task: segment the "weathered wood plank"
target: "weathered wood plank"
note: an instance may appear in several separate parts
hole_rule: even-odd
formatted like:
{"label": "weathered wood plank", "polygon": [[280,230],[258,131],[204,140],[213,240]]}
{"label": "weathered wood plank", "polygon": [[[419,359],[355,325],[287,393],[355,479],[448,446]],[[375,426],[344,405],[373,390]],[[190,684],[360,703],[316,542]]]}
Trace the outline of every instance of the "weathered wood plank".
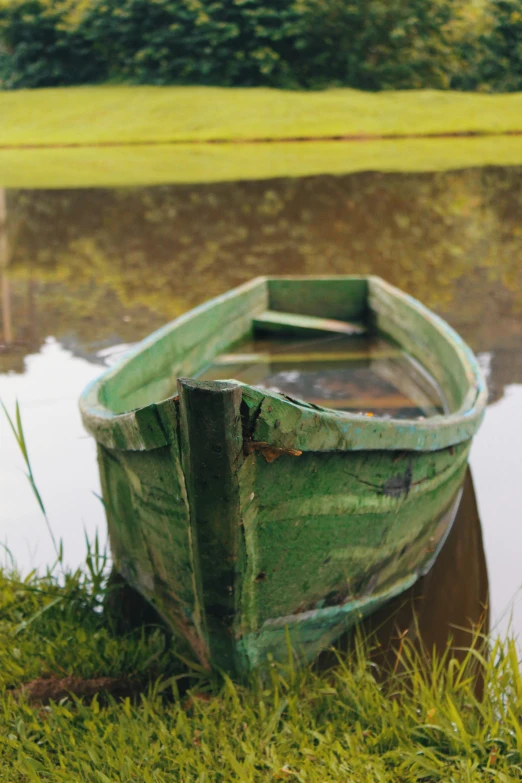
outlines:
{"label": "weathered wood plank", "polygon": [[238,588],[238,561],[241,536],[238,474],[243,458],[243,441],[240,411],[241,389],[237,384],[222,382],[199,382],[181,378],[178,382],[180,407],[182,464],[186,480],[192,535],[197,543],[209,651],[215,665],[233,670],[235,657],[234,628],[236,604],[235,592]]}
{"label": "weathered wood plank", "polygon": [[390,336],[406,349],[433,377],[447,396],[452,411],[466,412],[478,403],[481,407],[486,398],[485,385],[471,351],[449,325],[425,308],[422,304],[378,278],[369,278],[369,302],[376,327]]}
{"label": "weathered wood plank", "polygon": [[[264,577],[256,582],[258,622],[312,608],[329,593],[345,590],[347,596],[363,591],[363,585],[376,578],[385,579],[385,564],[411,544],[451,501],[465,470],[469,447],[461,445],[456,449],[424,454],[405,453],[399,461],[393,452],[330,454],[304,453],[300,456],[282,456],[274,462],[267,462],[259,452],[248,458],[256,460],[255,477],[252,483],[252,469],[248,468],[248,486],[255,494],[257,513],[251,524],[255,540],[247,551],[247,561],[256,554],[257,569]],[[395,562],[396,577],[405,565]],[[392,575],[388,569],[386,579]]]}
{"label": "weathered wood plank", "polygon": [[311,277],[288,277],[282,276],[268,279],[269,303],[269,310],[350,321],[366,322],[368,313],[368,285],[367,278],[354,276]]}
{"label": "weathered wood plank", "polygon": [[250,364],[283,364],[300,363],[343,362],[362,362],[374,360],[399,358],[405,354],[399,348],[389,347],[376,347],[368,346],[367,349],[350,351],[333,351],[323,352],[317,351],[299,352],[283,351],[275,353],[264,352],[250,353],[228,353],[217,356],[214,360],[214,364],[219,365]]}
{"label": "weathered wood plank", "polygon": [[328,333],[348,336],[361,335],[366,332],[366,328],[360,324],[332,319],[275,311],[267,311],[253,318],[254,332],[265,333],[314,335]]}
{"label": "weathered wood plank", "polygon": [[[122,414],[116,416],[99,404],[99,383],[94,383],[83,393],[80,409],[84,425],[100,444],[108,448],[124,450],[148,450],[158,448],[172,442],[172,431],[175,430],[177,416],[174,402],[170,399],[159,405],[153,404],[143,409]],[[166,426],[167,419],[171,419],[171,427]]]}
{"label": "weathered wood plank", "polygon": [[252,564],[245,578],[243,633],[239,647],[251,667],[261,663],[268,652],[284,660],[286,626],[301,660],[309,660],[365,612],[415,580],[429,565],[449,528],[466,467],[469,444],[453,450],[425,454],[405,453],[400,460],[392,453],[304,454],[299,458],[283,457],[273,463],[267,463],[260,454],[253,453],[245,462],[240,475],[243,519],[247,549],[246,562]]}
{"label": "weathered wood plank", "polygon": [[135,351],[116,368],[105,375],[100,392],[102,402],[116,414],[159,401],[156,397],[143,396],[143,391],[152,380],[172,378],[174,389],[176,380],[181,374],[193,375],[213,356],[227,349],[234,342],[246,337],[251,329],[252,316],[267,309],[268,301],[268,291],[266,281],[261,277],[192,310],[146,338]]}
{"label": "weathered wood plank", "polygon": [[153,604],[174,632],[186,642],[204,665],[208,665],[209,657],[202,626],[202,609],[201,592],[198,582],[198,560],[190,537],[189,510],[183,474],[181,468],[178,442],[150,451],[111,450],[98,445],[98,459],[112,554],[116,568],[128,582]]}
{"label": "weathered wood plank", "polygon": [[[98,441],[109,448],[144,450],[159,447],[170,441],[161,426],[161,408],[169,402],[163,397],[176,395],[176,381],[182,370],[186,375],[195,373],[218,353],[230,348],[231,344],[247,335],[251,329],[252,316],[267,309],[268,301],[268,290],[265,278],[259,278],[195,309],[155,332],[147,338],[115,367],[107,371],[96,381],[87,387],[80,400],[80,409],[84,426]],[[158,425],[154,426],[154,419],[158,419]]]}
{"label": "weathered wood plank", "polygon": [[258,389],[243,385],[243,398],[245,405],[245,417],[249,422],[251,436],[254,440],[266,442],[278,448],[320,452],[330,451],[391,450],[435,451],[469,440],[475,433],[484,415],[484,410],[480,407],[471,411],[468,415],[434,416],[424,420],[383,419],[349,412],[330,410],[326,407],[315,406],[271,391]]}

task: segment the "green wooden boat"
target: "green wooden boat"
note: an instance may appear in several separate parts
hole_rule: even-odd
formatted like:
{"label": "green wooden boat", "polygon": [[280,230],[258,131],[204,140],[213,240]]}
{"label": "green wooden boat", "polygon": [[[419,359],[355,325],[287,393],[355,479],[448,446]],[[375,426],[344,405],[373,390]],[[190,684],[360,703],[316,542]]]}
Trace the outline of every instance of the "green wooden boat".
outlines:
{"label": "green wooden boat", "polygon": [[83,393],[80,406],[86,429],[97,439],[101,479],[115,568],[154,605],[175,633],[184,638],[204,667],[216,666],[239,676],[272,660],[287,660],[289,640],[299,661],[309,661],[357,621],[412,585],[432,564],[456,515],[471,442],[483,417],[487,393],[475,356],[456,333],[423,305],[377,277],[259,278],[199,307],[154,333]]}

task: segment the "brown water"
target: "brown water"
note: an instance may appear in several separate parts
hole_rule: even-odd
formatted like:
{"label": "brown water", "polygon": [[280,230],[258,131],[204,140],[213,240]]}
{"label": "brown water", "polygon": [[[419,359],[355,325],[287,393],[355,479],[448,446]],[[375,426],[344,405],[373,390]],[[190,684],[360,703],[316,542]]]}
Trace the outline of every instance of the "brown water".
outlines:
{"label": "brown water", "polygon": [[[513,602],[521,587],[522,496],[522,168],[486,169],[436,174],[406,175],[370,173],[341,177],[133,189],[69,191],[7,191],[7,248],[2,248],[2,291],[0,365],[0,396],[12,410],[16,397],[20,402],[35,475],[56,534],[64,539],[66,560],[80,562],[84,550],[83,529],[105,531],[104,512],[95,494],[99,489],[94,444],[83,432],[77,411],[77,399],[84,386],[127,347],[162,324],[203,301],[259,274],[376,274],[412,294],[449,321],[477,352],[490,386],[490,407],[473,447],[471,461],[482,521],[491,588],[492,615],[495,626],[505,629],[512,611],[514,630],[522,630],[522,603]],[[41,517],[22,470],[22,461],[4,419],[0,417],[0,534],[24,568],[49,562],[53,555]],[[450,563],[447,579],[463,585],[474,578],[475,554]]]}
{"label": "brown water", "polygon": [[320,406],[385,418],[424,418],[444,412],[444,405],[435,382],[417,362],[398,346],[383,336],[370,334],[357,337],[332,336],[325,338],[276,339],[263,337],[243,342],[230,352],[216,357],[213,363],[197,376],[202,380],[220,380],[235,379],[244,383],[276,392]]}

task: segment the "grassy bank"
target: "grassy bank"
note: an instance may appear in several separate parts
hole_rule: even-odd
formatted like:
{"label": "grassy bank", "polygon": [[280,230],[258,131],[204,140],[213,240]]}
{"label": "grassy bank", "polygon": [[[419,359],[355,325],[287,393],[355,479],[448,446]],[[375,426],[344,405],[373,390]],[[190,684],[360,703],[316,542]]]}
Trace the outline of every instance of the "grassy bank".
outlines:
{"label": "grassy bank", "polygon": [[405,172],[444,171],[489,165],[502,166],[522,165],[522,136],[493,137],[375,140],[360,142],[282,142],[251,144],[185,144],[146,146],[91,147],[69,147],[38,149],[0,149],[0,186],[11,188],[69,188],[147,185],[174,183],[204,183],[306,176],[325,174],[338,175],[364,171]]}
{"label": "grassy bank", "polygon": [[[260,89],[235,89],[168,87],[95,87],[0,93],[0,186],[15,188],[91,187],[221,181],[348,173],[367,170],[394,171],[436,171],[484,165],[522,165],[522,135],[492,135],[522,131],[522,95],[478,95],[430,91],[370,93],[346,90],[305,93]],[[450,133],[479,135],[469,137],[429,138]],[[230,143],[209,144],[211,140]]]}
{"label": "grassy bank", "polygon": [[327,138],[343,136],[369,137],[463,133],[495,133],[522,132],[522,93],[490,95],[427,90],[394,92],[369,93],[348,89],[335,89],[318,92],[298,92],[267,89],[238,89],[198,87],[153,87],[108,86],[18,91],[0,93],[0,147],[180,142],[266,139]]}
{"label": "grassy bank", "polygon": [[[119,631],[110,612],[98,610],[105,583],[79,573],[21,579],[13,574],[0,576],[0,742],[3,762],[0,769],[0,781],[69,781],[162,783],[167,781],[236,782],[275,781],[385,783],[420,781],[452,783],[520,780],[522,773],[522,678],[514,644],[495,645],[489,663],[483,662],[484,699],[477,695],[477,673],[483,660],[477,648],[459,662],[448,652],[443,659],[431,660],[398,641],[395,662],[386,676],[363,647],[345,656],[329,671],[272,671],[270,681],[240,687],[185,666],[159,626]],[[90,695],[82,701],[65,693],[67,688]],[[24,691],[19,687],[30,680],[34,684]],[[138,683],[139,697],[128,683]],[[119,692],[112,687],[119,677]],[[48,704],[49,692],[57,700]],[[101,691],[92,702],[93,691]]]}
{"label": "grassy bank", "polygon": [[[430,91],[367,93],[345,89],[306,93],[261,89],[237,89],[170,87],[93,87],[0,93],[0,186],[18,188],[91,187],[221,181],[348,173],[367,170],[394,171],[436,171],[484,165],[522,165],[522,135],[509,135],[522,131],[522,94],[483,95]],[[468,137],[444,137],[451,134],[479,134]]]}

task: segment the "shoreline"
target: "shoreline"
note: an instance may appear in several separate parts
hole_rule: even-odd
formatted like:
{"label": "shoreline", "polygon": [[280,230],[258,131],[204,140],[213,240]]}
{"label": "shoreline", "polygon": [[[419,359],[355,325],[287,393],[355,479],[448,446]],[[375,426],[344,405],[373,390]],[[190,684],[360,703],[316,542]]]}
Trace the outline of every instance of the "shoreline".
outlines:
{"label": "shoreline", "polygon": [[505,135],[452,138],[430,138],[374,140],[351,144],[336,141],[247,143],[203,144],[123,145],[99,147],[10,148],[0,149],[0,187],[15,189],[31,188],[46,189],[102,187],[133,187],[163,185],[203,184],[236,181],[343,175],[367,171],[405,173],[424,173],[490,166],[522,166],[522,135]]}

